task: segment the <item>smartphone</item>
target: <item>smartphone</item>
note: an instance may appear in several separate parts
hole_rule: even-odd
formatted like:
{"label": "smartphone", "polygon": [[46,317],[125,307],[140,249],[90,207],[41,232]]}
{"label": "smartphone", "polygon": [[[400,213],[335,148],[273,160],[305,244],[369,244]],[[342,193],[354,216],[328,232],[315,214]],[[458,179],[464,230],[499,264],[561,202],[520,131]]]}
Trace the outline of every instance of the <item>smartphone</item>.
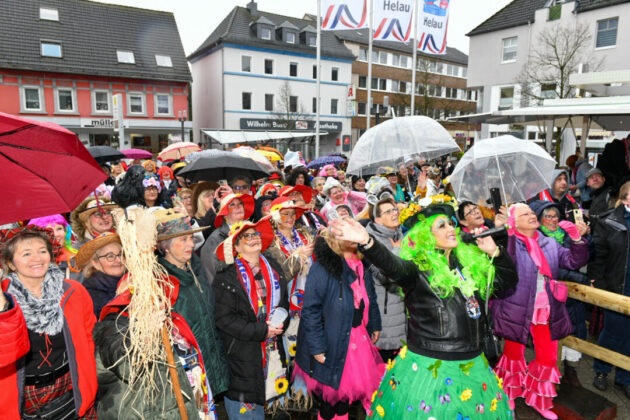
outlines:
{"label": "smartphone", "polygon": [[573,211],[574,221],[576,224],[582,222],[580,223],[584,223],[584,217],[583,210],[579,209],[574,209]]}
{"label": "smartphone", "polygon": [[218,183],[219,185],[220,186],[227,186],[228,184],[227,180],[223,179],[221,181],[220,179]]}
{"label": "smartphone", "polygon": [[493,206],[495,213],[499,213],[501,207],[503,203],[502,202],[500,190],[499,188],[490,188],[490,203]]}

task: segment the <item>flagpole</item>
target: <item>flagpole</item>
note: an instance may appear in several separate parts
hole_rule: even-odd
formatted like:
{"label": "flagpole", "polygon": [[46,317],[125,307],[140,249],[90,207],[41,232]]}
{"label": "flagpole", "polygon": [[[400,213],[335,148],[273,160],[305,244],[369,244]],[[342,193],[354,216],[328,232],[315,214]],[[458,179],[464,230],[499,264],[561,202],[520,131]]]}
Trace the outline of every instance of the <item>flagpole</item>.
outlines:
{"label": "flagpole", "polygon": [[316,90],[316,128],[315,151],[315,158],[319,158],[320,140],[320,112],[321,106],[320,102],[321,60],[321,0],[317,0],[317,23],[316,56],[316,67],[317,71]]}
{"label": "flagpole", "polygon": [[412,20],[413,29],[412,38],[413,53],[412,62],[412,76],[411,109],[411,116],[415,115],[415,105],[416,77],[417,55],[417,38],[416,40],[417,28],[418,4],[417,0],[414,3],[414,8]]}
{"label": "flagpole", "polygon": [[373,34],[373,1],[371,0],[369,2],[369,26],[368,30],[369,38],[368,61],[367,96],[366,113],[367,117],[366,124],[366,130],[370,128],[371,122],[371,105],[372,65]]}

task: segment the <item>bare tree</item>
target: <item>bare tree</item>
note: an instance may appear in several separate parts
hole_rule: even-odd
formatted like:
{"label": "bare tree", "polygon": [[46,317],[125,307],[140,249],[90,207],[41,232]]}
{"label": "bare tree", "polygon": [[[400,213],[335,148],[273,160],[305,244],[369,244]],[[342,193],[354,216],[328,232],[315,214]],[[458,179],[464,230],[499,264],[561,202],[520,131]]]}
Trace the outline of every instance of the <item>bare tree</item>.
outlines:
{"label": "bare tree", "polygon": [[[541,103],[543,99],[558,98],[571,98],[576,96],[577,90],[569,85],[570,74],[578,72],[581,65],[589,71],[596,71],[601,65],[601,61],[597,61],[589,55],[589,47],[592,40],[591,30],[588,25],[580,23],[569,25],[552,24],[539,33],[526,63],[518,76],[517,80],[521,88],[521,103],[526,107],[532,102]],[[561,130],[558,129],[555,134],[556,142],[556,155],[559,160],[561,145]]]}
{"label": "bare tree", "polygon": [[298,121],[303,121],[305,122],[310,119],[306,117],[306,112],[304,107],[297,96],[293,94],[291,87],[288,81],[285,81],[280,88],[276,102],[276,119],[285,129],[290,130],[296,129],[296,124],[299,125]]}

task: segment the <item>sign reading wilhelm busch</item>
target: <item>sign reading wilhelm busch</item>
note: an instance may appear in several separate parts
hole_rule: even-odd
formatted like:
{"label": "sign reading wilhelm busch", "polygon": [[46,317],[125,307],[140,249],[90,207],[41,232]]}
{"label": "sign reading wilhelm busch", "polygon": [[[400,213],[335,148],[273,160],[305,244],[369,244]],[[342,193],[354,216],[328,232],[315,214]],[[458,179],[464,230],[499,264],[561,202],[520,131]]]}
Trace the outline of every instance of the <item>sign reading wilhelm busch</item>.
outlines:
{"label": "sign reading wilhelm busch", "polygon": [[[285,121],[270,119],[260,119],[240,118],[240,129],[245,130],[288,130],[292,129],[298,131],[315,130],[315,121],[309,120],[299,120],[295,121],[295,127],[289,128],[288,123]],[[331,132],[340,132],[342,128],[342,123],[333,121],[320,121],[320,130]]]}

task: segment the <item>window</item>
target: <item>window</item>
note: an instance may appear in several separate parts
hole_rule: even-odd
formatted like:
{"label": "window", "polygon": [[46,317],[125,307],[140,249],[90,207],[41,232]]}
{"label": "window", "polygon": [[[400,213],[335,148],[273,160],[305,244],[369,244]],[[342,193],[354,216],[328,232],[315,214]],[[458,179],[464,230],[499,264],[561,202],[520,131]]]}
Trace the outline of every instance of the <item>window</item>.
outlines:
{"label": "window", "polygon": [[407,82],[403,81],[400,81],[399,86],[399,91],[402,93],[406,93],[407,91]]}
{"label": "window", "polygon": [[503,110],[512,109],[513,105],[514,93],[514,87],[500,88],[500,97],[499,110]]}
{"label": "window", "polygon": [[366,88],[367,80],[366,76],[359,76],[359,83],[358,81],[359,88]]}
{"label": "window", "polygon": [[251,72],[251,56],[241,56],[241,71],[244,72]]}
{"label": "window", "polygon": [[270,28],[263,27],[260,31],[261,37],[263,39],[270,40],[271,38],[271,32]]}
{"label": "window", "polygon": [[378,63],[379,59],[379,51],[375,50],[373,50],[372,53],[372,62],[374,63]]}
{"label": "window", "polygon": [[133,114],[145,114],[144,94],[140,93],[128,93],[128,113]]}
{"label": "window", "polygon": [[173,67],[171,57],[166,55],[155,55],[157,66],[162,67]]}
{"label": "window", "polygon": [[[559,20],[561,16],[562,6],[561,4],[553,4],[549,7],[549,11],[548,20],[550,21]],[[555,1],[552,3],[556,3]]]}
{"label": "window", "polygon": [[286,42],[291,44],[295,44],[296,38],[296,36],[294,32],[287,32],[286,35]]}
{"label": "window", "polygon": [[307,35],[307,42],[308,46],[312,47],[316,47],[316,41],[317,43],[316,36],[314,35]]}
{"label": "window", "polygon": [[385,64],[385,66],[388,62],[388,59],[389,53],[385,52],[381,51],[383,52],[380,52],[380,64]]}
{"label": "window", "polygon": [[35,86],[33,87],[23,87],[23,109],[27,111],[42,111],[43,109],[42,103],[40,97],[40,88]]}
{"label": "window", "polygon": [[406,56],[401,56],[400,59],[400,67],[407,68],[408,66],[408,57]]}
{"label": "window", "polygon": [[461,77],[464,78],[468,77],[467,76],[467,67],[462,67],[462,73]]}
{"label": "window", "polygon": [[43,7],[39,9],[40,15],[40,19],[42,20],[59,21],[58,9],[45,8]]}
{"label": "window", "polygon": [[616,45],[618,22],[618,17],[609,19],[597,21],[597,33],[596,48],[608,47],[612,47]]}
{"label": "window", "polygon": [[318,98],[314,97],[312,99],[312,112],[315,113],[317,112],[317,99]]}
{"label": "window", "polygon": [[359,56],[358,60],[361,61],[367,61],[367,58],[368,50],[364,48],[360,48],[359,52]]}
{"label": "window", "polygon": [[366,113],[366,103],[359,102],[358,105],[358,110],[357,114],[360,115],[365,115]]}
{"label": "window", "polygon": [[265,59],[264,62],[264,70],[265,74],[273,74],[273,60],[269,59]]}
{"label": "window", "polygon": [[438,64],[434,61],[429,61],[428,69],[428,73],[429,72],[435,73],[436,71],[436,64]]}
{"label": "window", "polygon": [[172,113],[171,108],[172,110],[171,103],[172,99],[170,95],[166,94],[159,94],[159,93],[155,95],[155,100],[156,102],[155,107],[156,111],[156,115],[171,115]]}
{"label": "window", "polygon": [[45,41],[41,41],[41,55],[47,57],[62,58],[62,48],[60,43],[51,42]]}
{"label": "window", "polygon": [[510,38],[503,39],[502,62],[507,63],[516,61],[518,41],[518,37],[512,37]]}
{"label": "window", "polygon": [[400,64],[400,55],[398,54],[392,54],[392,65],[395,66],[399,66]]}
{"label": "window", "polygon": [[110,113],[110,108],[109,91],[98,90],[93,92],[93,112],[98,113]]}
{"label": "window", "polygon": [[435,72],[439,74],[443,74],[444,72],[444,67],[445,67],[443,63],[439,62],[437,62],[436,65],[436,70]]}
{"label": "window", "polygon": [[273,111],[274,101],[274,95],[272,94],[265,94],[265,110],[268,111]]}
{"label": "window", "polygon": [[317,65],[313,65],[312,73],[312,77],[313,79],[317,79]]}
{"label": "window", "polygon": [[252,94],[249,92],[242,92],[242,109],[245,110],[251,110],[251,98]]}
{"label": "window", "polygon": [[556,98],[556,83],[548,83],[546,84],[541,84],[541,97],[547,99],[551,99]]}
{"label": "window", "polygon": [[331,113],[332,115],[336,115],[338,112],[338,99],[331,99]]}
{"label": "window", "polygon": [[294,62],[291,62],[290,64],[289,75],[292,77],[297,77],[298,68],[298,64]]}
{"label": "window", "polygon": [[467,93],[467,99],[470,100],[474,101],[476,98],[475,91],[473,90],[468,90]]}
{"label": "window", "polygon": [[297,112],[298,104],[298,97],[296,96],[290,96],[289,99],[289,112],[293,112],[293,113]]}
{"label": "window", "polygon": [[73,90],[68,88],[57,88],[57,112],[71,112],[75,111],[74,106],[73,94]]}
{"label": "window", "polygon": [[372,78],[371,81],[371,89],[375,90],[378,89],[378,78]]}
{"label": "window", "polygon": [[130,51],[127,51],[117,50],[117,59],[118,63],[131,64],[135,64],[135,60],[134,53]]}
{"label": "window", "polygon": [[379,79],[379,89],[384,91],[387,90],[387,79]]}
{"label": "window", "polygon": [[398,92],[399,88],[399,81],[397,80],[392,80],[391,83],[391,90],[394,92]]}
{"label": "window", "polygon": [[334,81],[338,81],[339,68],[335,67],[333,67],[331,73],[331,80]]}

